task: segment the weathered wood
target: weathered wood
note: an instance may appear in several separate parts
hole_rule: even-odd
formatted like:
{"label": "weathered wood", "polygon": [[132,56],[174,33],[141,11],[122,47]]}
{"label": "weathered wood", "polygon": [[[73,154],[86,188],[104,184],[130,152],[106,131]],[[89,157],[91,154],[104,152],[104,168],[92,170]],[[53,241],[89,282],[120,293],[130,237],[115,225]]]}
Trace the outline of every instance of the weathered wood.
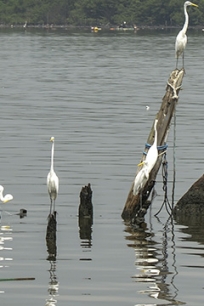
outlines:
{"label": "weathered wood", "polygon": [[93,213],[92,196],[92,192],[90,183],[86,186],[82,187],[80,194],[80,203],[78,213],[78,219],[79,229],[80,239],[87,240],[91,242],[92,236],[91,238],[92,233],[93,217]]}
{"label": "weathered wood", "polygon": [[46,237],[47,251],[49,255],[48,256],[48,260],[55,260],[56,258],[57,253],[56,238],[57,225],[56,216],[56,210],[54,213],[49,215],[48,218],[48,222],[47,226]]}
{"label": "weathered wood", "polygon": [[46,235],[46,240],[54,240],[52,239],[56,240],[56,233],[57,227],[56,214],[56,210],[54,213],[49,215],[48,217],[48,221]]}
{"label": "weathered wood", "polygon": [[78,214],[79,212],[79,217],[87,217],[91,218],[93,217],[93,213],[92,196],[92,192],[90,183],[86,186],[82,187],[80,194],[80,202],[79,209]]}
{"label": "weathered wood", "polygon": [[[166,92],[162,100],[162,103],[159,111],[156,116],[158,120],[157,129],[157,146],[162,146],[166,144],[168,133],[173,115],[178,101],[178,94],[180,90],[185,71],[183,69],[179,70],[177,69],[172,71],[168,80],[166,88]],[[130,221],[134,218],[134,222],[137,222],[136,218],[138,215],[138,223],[142,222],[141,216],[139,218],[141,205],[142,204],[143,213],[142,214],[144,217],[144,209],[147,210],[151,202],[147,201],[148,198],[155,183],[156,177],[162,162],[162,155],[160,155],[154,167],[151,172],[147,183],[141,192],[142,192],[142,197],[139,192],[139,194],[133,196],[133,186],[134,182],[133,180],[121,217],[126,221]],[[154,121],[147,142],[149,144],[153,144],[154,140]],[[145,160],[145,155],[143,154],[141,161]],[[141,168],[142,167],[138,167],[137,174]],[[149,149],[145,148],[145,153]],[[142,198],[142,203],[140,202]]]}

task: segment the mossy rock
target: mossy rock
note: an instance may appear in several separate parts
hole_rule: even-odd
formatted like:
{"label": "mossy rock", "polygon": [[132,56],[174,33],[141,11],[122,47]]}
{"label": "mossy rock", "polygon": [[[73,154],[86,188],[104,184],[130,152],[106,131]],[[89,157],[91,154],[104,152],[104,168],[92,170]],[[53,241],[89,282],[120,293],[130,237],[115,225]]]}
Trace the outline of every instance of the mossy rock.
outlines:
{"label": "mossy rock", "polygon": [[201,176],[190,188],[177,203],[173,211],[173,213],[175,217],[183,215],[188,216],[194,217],[197,216],[204,216],[204,175]]}

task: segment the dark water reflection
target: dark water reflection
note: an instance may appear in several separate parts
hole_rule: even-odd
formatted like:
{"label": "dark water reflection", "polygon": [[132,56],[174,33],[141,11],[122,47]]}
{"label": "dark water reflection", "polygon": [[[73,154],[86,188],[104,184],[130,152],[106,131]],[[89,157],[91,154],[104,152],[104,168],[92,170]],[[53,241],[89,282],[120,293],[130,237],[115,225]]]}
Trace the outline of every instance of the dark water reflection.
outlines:
{"label": "dark water reflection", "polygon": [[47,300],[46,298],[46,306],[53,306],[57,304],[57,299],[59,288],[59,284],[56,273],[56,261],[50,261],[50,268],[49,270],[50,278],[48,290],[49,296]]}
{"label": "dark water reflection", "polygon": [[[10,226],[13,232],[0,232],[1,279],[28,279],[24,281],[0,281],[1,304],[5,306],[26,304],[33,305],[134,305],[176,305],[184,303],[195,306],[203,304],[203,221],[192,223],[188,220],[167,221],[168,217],[164,207],[157,218],[153,217],[163,203],[162,176],[158,175],[156,187],[158,195],[155,199],[150,214],[146,216],[147,227],[138,232],[124,224],[120,216],[150,129],[164,93],[167,79],[175,64],[174,49],[175,32],[104,33],[82,33],[62,31],[20,30],[0,30],[0,34],[1,40],[0,59],[1,69],[0,104],[1,116],[0,125],[1,133],[0,162],[1,184],[14,196],[14,200],[2,207],[2,226]],[[179,199],[202,173],[203,123],[203,86],[202,82],[204,49],[202,47],[203,37],[202,33],[189,31],[189,40],[186,55],[186,72],[176,114],[176,173],[175,202]],[[55,135],[55,168],[60,180],[60,189],[56,204],[57,211],[56,258],[50,258],[47,252],[46,231],[49,202],[46,185],[46,178],[50,165],[50,148],[49,139]],[[81,187],[88,182],[92,185],[94,209],[93,220],[78,220],[79,195]],[[168,196],[171,197],[173,170],[173,134],[171,130],[168,142]],[[28,211],[27,217],[20,219],[17,213],[22,207]],[[146,105],[151,106],[147,112]]]}
{"label": "dark water reflection", "polygon": [[[136,280],[134,281],[144,283],[147,289],[138,291],[144,295],[145,294],[152,298],[159,300],[159,306],[160,304],[160,300],[164,300],[170,303],[164,305],[174,305],[183,304],[182,302],[177,300],[177,297],[179,289],[175,285],[174,281],[178,272],[176,266],[176,253],[173,220],[171,220],[165,224],[163,233],[160,244],[154,238],[154,233],[146,231],[144,232],[139,232],[127,227],[126,231],[132,235],[126,237],[126,239],[131,241],[131,244],[128,244],[128,246],[134,248],[135,254],[135,258],[136,274],[131,277]],[[169,257],[169,249],[171,250],[172,260],[172,264],[170,265],[168,257]]]}
{"label": "dark water reflection", "polygon": [[[193,242],[199,245],[195,246],[189,247],[183,246],[180,248],[187,249],[186,253],[189,255],[197,255],[204,258],[204,218],[196,216],[196,218],[193,216],[182,216],[178,217],[178,215],[176,219],[177,223],[177,224],[185,226],[181,229],[181,231],[188,236],[184,237],[183,236],[183,241],[186,242],[191,243]],[[199,264],[198,266],[195,258],[195,264],[189,265],[191,264],[187,265],[190,267],[190,266],[199,268],[203,268],[203,265],[199,266]]]}

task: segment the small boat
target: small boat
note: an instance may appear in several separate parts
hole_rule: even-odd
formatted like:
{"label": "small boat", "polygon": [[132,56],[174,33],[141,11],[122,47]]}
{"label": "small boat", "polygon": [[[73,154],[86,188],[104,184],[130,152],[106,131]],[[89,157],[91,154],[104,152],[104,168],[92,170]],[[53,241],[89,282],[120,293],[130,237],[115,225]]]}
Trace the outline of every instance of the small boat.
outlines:
{"label": "small boat", "polygon": [[111,31],[115,30],[124,31],[131,31],[133,30],[136,31],[140,29],[135,25],[133,26],[128,26],[125,21],[119,26],[115,27],[111,27],[110,29]]}
{"label": "small boat", "polygon": [[101,30],[101,28],[96,26],[97,27],[91,27],[91,31],[94,32],[99,32],[97,31]]}
{"label": "small boat", "polygon": [[140,28],[135,27],[137,28],[133,27],[128,27],[124,28],[120,27],[111,27],[110,30],[113,31],[136,31]]}

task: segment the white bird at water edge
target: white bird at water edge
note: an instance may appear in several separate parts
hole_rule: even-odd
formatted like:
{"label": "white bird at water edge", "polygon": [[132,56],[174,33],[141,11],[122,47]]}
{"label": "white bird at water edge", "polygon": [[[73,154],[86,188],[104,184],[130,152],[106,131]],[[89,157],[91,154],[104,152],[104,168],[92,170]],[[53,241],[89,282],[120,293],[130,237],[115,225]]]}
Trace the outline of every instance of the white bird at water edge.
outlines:
{"label": "white bird at water edge", "polygon": [[187,42],[187,38],[186,33],[188,28],[189,18],[187,11],[187,6],[193,6],[198,7],[198,5],[193,3],[189,1],[186,1],[184,4],[184,9],[185,21],[184,25],[182,29],[178,34],[176,38],[175,47],[175,55],[177,60],[176,61],[176,69],[178,64],[178,59],[182,54],[183,64],[183,69],[184,67],[184,50],[186,46]]}
{"label": "white bird at water edge", "polygon": [[[54,170],[54,137],[51,137],[50,140],[52,142],[51,157],[51,164],[50,171],[47,176],[47,185],[48,191],[50,198],[51,203],[50,206],[50,216],[55,210],[55,201],[58,194],[59,186],[59,180]],[[52,204],[54,203],[53,208],[53,212],[52,209]]]}
{"label": "white bird at water edge", "polygon": [[12,200],[13,198],[14,197],[10,194],[6,194],[4,197],[3,194],[4,188],[1,184],[0,187],[0,200],[4,203],[6,203]]}

